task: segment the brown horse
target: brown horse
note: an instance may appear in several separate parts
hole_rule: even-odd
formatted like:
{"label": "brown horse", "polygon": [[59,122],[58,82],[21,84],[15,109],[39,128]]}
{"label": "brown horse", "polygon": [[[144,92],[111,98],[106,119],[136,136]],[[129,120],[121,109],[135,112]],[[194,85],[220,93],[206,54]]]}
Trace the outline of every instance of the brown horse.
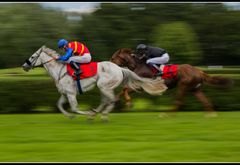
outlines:
{"label": "brown horse", "polygon": [[[176,99],[175,106],[170,112],[174,112],[178,111],[183,104],[184,99],[184,95],[188,92],[192,92],[197,99],[203,104],[206,110],[208,116],[216,116],[216,114],[212,104],[208,98],[204,94],[201,89],[203,83],[205,82],[209,84],[216,85],[223,87],[227,87],[231,86],[233,82],[231,79],[218,76],[211,76],[199,69],[188,64],[182,64],[178,65],[177,74],[175,78],[165,78],[164,81],[166,85],[169,89],[177,87]],[[133,71],[137,74],[142,77],[154,78],[155,76],[153,73],[153,68],[146,64],[145,60],[140,60],[140,58],[134,54],[132,49],[127,48],[123,48],[116,51],[111,58],[110,61],[122,67],[127,67]],[[128,93],[131,90],[126,87],[117,95],[119,101],[120,96],[124,95],[128,105],[131,105],[131,98]]]}

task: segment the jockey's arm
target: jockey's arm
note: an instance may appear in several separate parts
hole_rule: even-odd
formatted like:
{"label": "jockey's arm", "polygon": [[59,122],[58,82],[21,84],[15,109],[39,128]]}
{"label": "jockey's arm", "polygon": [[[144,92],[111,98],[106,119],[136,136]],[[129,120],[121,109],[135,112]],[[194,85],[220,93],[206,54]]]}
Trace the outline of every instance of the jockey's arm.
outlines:
{"label": "jockey's arm", "polygon": [[67,61],[71,56],[73,52],[73,49],[69,48],[68,47],[66,54],[62,56],[59,57],[58,60],[65,61]]}

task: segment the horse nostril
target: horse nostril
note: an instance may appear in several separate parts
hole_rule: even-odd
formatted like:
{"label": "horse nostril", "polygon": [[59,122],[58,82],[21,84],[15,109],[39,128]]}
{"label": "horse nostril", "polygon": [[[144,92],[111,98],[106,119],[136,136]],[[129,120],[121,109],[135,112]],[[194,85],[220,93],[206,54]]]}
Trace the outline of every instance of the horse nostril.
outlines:
{"label": "horse nostril", "polygon": [[30,70],[30,66],[26,63],[25,62],[22,66],[22,69],[25,71],[29,71]]}

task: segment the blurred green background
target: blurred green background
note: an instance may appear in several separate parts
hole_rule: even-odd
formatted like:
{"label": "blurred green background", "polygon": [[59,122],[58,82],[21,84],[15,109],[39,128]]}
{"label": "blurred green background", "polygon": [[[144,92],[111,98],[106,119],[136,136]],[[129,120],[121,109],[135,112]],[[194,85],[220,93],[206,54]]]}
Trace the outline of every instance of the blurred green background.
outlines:
{"label": "blurred green background", "polygon": [[[47,4],[37,3],[0,3],[0,114],[0,162],[7,162],[239,162],[240,146],[239,140],[240,86],[240,20],[240,6],[228,3],[106,3],[91,2],[93,8],[88,10],[87,6],[91,3],[60,3],[65,9],[48,7],[54,6],[55,2]],[[170,55],[170,63],[182,64],[186,63],[199,67],[211,75],[220,75],[234,79],[234,87],[226,89],[204,85],[203,90],[213,103],[215,108],[218,112],[218,118],[204,118],[202,105],[190,93],[185,100],[185,105],[175,117],[159,118],[160,112],[170,110],[174,103],[176,89],[170,89],[161,96],[152,96],[145,93],[135,93],[131,95],[134,103],[132,108],[125,107],[122,99],[121,110],[116,109],[109,115],[110,123],[102,123],[99,116],[92,122],[86,121],[86,117],[80,115],[72,120],[64,117],[56,108],[56,102],[60,96],[53,81],[42,67],[26,72],[22,70],[21,65],[37,50],[44,44],[57,51],[57,42],[61,37],[70,40],[77,40],[85,43],[90,50],[94,61],[104,61],[109,59],[117,49],[125,47],[134,49],[138,43],[144,43],[166,49]],[[100,103],[99,90],[95,89],[78,96],[80,110],[87,110],[92,107],[96,107]],[[79,10],[70,10],[67,5],[74,5],[79,6]],[[119,92],[122,88],[118,87],[115,92]]]}
{"label": "blurred green background", "polygon": [[[181,64],[186,63],[197,66],[212,75],[216,74],[226,76],[234,79],[235,83],[233,88],[224,90],[213,87],[207,86],[204,90],[206,94],[213,102],[216,109],[220,111],[232,111],[240,110],[239,90],[240,32],[240,10],[229,7],[223,3],[98,3],[97,7],[91,12],[84,13],[73,11],[64,11],[59,9],[49,8],[38,3],[0,3],[0,36],[1,40],[0,45],[0,52],[1,56],[0,61],[0,113],[57,112],[56,103],[60,95],[57,91],[54,83],[44,70],[40,68],[26,73],[22,70],[21,66],[26,58],[30,57],[34,52],[44,44],[53,49],[57,50],[57,41],[61,38],[65,38],[69,40],[77,40],[86,44],[92,54],[94,61],[104,61],[109,59],[117,49],[125,47],[135,49],[137,44],[143,43],[164,48],[170,53],[170,63],[174,63]],[[169,110],[174,103],[175,89],[167,91],[163,96],[156,97],[141,93],[132,93],[134,105],[130,110],[125,107],[125,111],[154,111]],[[96,89],[78,97],[80,109],[84,110],[99,105],[100,97],[92,97],[99,94],[97,89]],[[182,110],[202,110],[202,105],[190,95],[186,99],[186,105]],[[119,87],[116,92],[120,91]]]}

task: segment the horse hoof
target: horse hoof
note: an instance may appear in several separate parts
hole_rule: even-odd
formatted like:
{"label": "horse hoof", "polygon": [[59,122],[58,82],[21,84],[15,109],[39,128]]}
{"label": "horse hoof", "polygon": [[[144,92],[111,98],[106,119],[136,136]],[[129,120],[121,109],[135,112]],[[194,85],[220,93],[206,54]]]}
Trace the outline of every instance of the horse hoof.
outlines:
{"label": "horse hoof", "polygon": [[87,116],[87,120],[90,121],[94,120],[96,115],[98,114],[94,111],[92,110],[90,110],[86,112]]}
{"label": "horse hoof", "polygon": [[108,116],[104,116],[106,115],[102,116],[101,117],[102,122],[106,123],[106,122],[110,121],[109,120]]}
{"label": "horse hoof", "polygon": [[97,113],[92,109],[88,111],[85,113],[89,116],[96,116]]}
{"label": "horse hoof", "polygon": [[218,116],[216,112],[210,112],[204,115],[206,116],[204,117],[209,118],[214,118]]}
{"label": "horse hoof", "polygon": [[166,113],[160,113],[159,116],[161,118],[169,117],[170,116]]}
{"label": "horse hoof", "polygon": [[126,104],[128,108],[132,108],[133,107],[133,103],[131,102],[127,102]]}
{"label": "horse hoof", "polygon": [[96,118],[93,116],[88,116],[87,119],[87,121],[91,121],[90,122],[94,120]]}

